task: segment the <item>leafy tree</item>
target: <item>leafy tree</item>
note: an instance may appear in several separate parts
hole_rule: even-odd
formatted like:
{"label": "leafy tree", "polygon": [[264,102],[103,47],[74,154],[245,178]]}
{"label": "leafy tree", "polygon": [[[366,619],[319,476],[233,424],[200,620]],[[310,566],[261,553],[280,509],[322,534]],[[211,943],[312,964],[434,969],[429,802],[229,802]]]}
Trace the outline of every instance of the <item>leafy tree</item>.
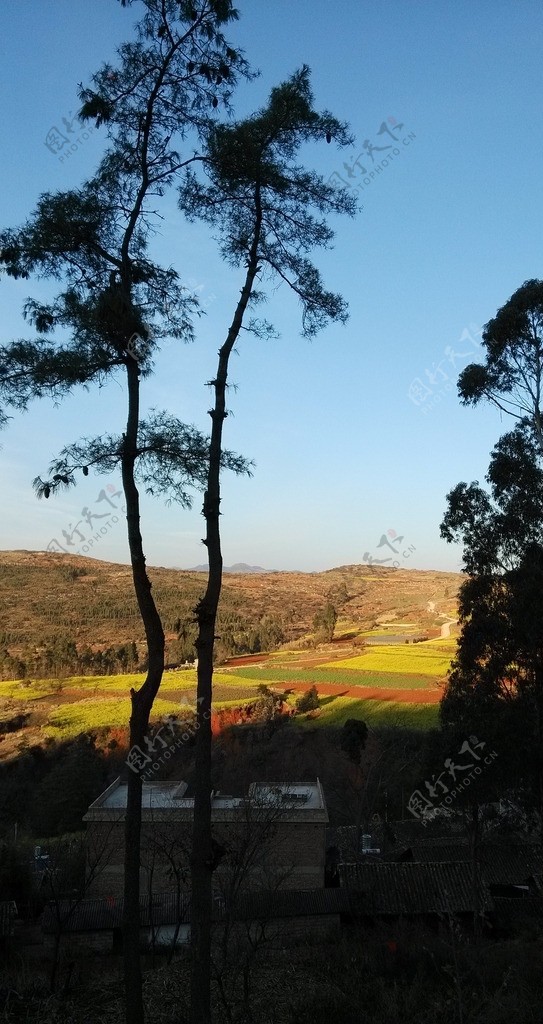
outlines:
{"label": "leafy tree", "polygon": [[258,642],[260,651],[269,651],[277,649],[285,640],[285,636],[282,622],[271,615],[267,615],[261,619],[258,628]]}
{"label": "leafy tree", "polygon": [[[110,145],[95,175],[79,189],[41,197],[32,219],[20,229],[0,233],[0,265],[13,278],[46,277],[62,281],[64,290],[49,304],[28,299],[24,314],[40,335],[37,340],[15,342],[0,350],[0,394],[5,406],[24,410],[32,398],[48,394],[61,397],[77,385],[99,383],[121,370],[127,386],[127,416],[123,435],[102,435],[68,445],[51,466],[49,479],[35,479],[37,493],[47,498],[53,490],[74,484],[77,471],[121,469],[134,588],[145,631],[147,651],[146,679],[139,690],[131,690],[130,747],[142,749],[153,703],[164,669],[164,632],[146,569],[141,531],[138,481],[151,493],[161,492],[188,505],[190,485],[204,481],[209,442],[197,431],[164,412],[153,413],[143,421],[140,416],[140,382],[151,370],[153,356],[164,336],[190,340],[197,304],[184,288],[175,269],[161,266],[149,258],[148,244],[154,218],[154,204],[175,181],[183,167],[199,157],[181,158],[175,146],[191,132],[202,136],[220,96],[226,108],[237,73],[248,74],[243,58],[227,44],[221,28],[237,16],[230,0],[143,0],[144,14],[136,29],[136,40],[120,47],[118,67],[106,64],[93,78],[92,88],[81,88],[81,117],[107,126]],[[139,861],[141,818],[141,780],[138,772],[129,772],[126,823],[124,950],[127,1022],[142,1024],[141,968],[139,958]],[[49,340],[55,331],[68,331],[68,342]],[[230,465],[241,472],[244,461],[234,457]],[[220,466],[229,464],[229,455],[221,452]]]}
{"label": "leafy tree", "polygon": [[485,398],[502,411],[521,421],[526,418],[533,427],[540,449],[543,450],[542,395],[543,369],[543,281],[534,279],[526,281],[498,311],[496,315],[485,327],[483,334],[483,344],[486,350],[485,364],[469,364],[460,375],[458,385],[460,397],[465,405],[475,405]]}
{"label": "leafy tree", "polygon": [[[475,404],[484,397],[518,420],[513,430],[502,436],[492,452],[487,479],[489,492],[476,483],[459,483],[447,497],[448,507],[440,530],[447,541],[462,541],[464,552],[464,570],[469,577],[461,587],[459,608],[462,633],[441,708],[441,720],[446,727],[469,734],[477,729],[500,750],[500,771],[507,765],[509,776],[528,780],[540,814],[543,808],[543,515],[543,437],[541,429],[541,387],[543,328],[543,282],[527,281],[485,327],[483,338],[487,351],[486,365],[467,367],[460,376],[459,391],[465,402]],[[516,756],[513,734],[526,752],[520,764]]]}
{"label": "leafy tree", "polygon": [[316,635],[317,642],[330,642],[333,638],[334,631],[337,620],[337,612],[335,607],[329,600],[323,608],[316,613],[313,620],[313,625]]}
{"label": "leafy tree", "polygon": [[267,107],[241,122],[210,129],[204,166],[207,182],[188,169],[179,205],[188,216],[199,216],[220,231],[222,253],[231,265],[245,267],[243,285],[227,335],[219,351],[218,368],[212,381],[215,399],[211,414],[212,425],[209,463],[204,505],[209,571],[207,590],[196,608],[198,623],[198,710],[192,874],[191,934],[193,951],[191,988],[193,1024],[210,1024],[210,984],[212,872],[213,866],[211,824],[211,712],[213,657],[217,612],[222,583],[222,559],[219,523],[220,507],[220,476],[229,358],[243,328],[261,338],[274,334],[270,324],[250,315],[251,308],[260,297],[256,282],[269,278],[284,282],[298,296],[302,309],[302,332],[310,338],[330,320],[346,321],[346,306],[340,296],[325,290],[319,272],[306,255],[316,246],[329,246],[334,235],[323,215],[355,212],[355,200],[344,190],[337,190],[315,173],[294,163],[302,144],[333,137],[341,146],[350,143],[346,128],[327,112],[315,112],[306,66],[272,91]]}
{"label": "leafy tree", "polygon": [[359,719],[347,719],[343,726],[341,733],[341,749],[347,753],[350,761],[357,765],[360,765],[362,752],[365,748],[368,735],[368,728],[365,722]]}
{"label": "leafy tree", "polygon": [[69,748],[65,756],[60,759],[35,787],[35,799],[33,813],[33,827],[35,832],[43,837],[76,831],[81,828],[81,821],[90,803],[95,800],[106,783],[105,765],[98,757],[92,742],[81,736],[78,741]]}

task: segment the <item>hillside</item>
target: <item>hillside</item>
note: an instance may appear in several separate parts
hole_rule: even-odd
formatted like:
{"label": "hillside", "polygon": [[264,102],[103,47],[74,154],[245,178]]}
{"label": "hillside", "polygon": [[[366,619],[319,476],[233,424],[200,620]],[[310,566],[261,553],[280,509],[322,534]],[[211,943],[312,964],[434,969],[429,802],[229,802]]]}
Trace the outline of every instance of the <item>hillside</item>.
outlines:
{"label": "hillside", "polygon": [[[68,673],[73,646],[88,659],[88,671],[119,671],[119,664],[97,665],[92,656],[124,647],[124,667],[133,668],[143,657],[143,633],[134,597],[129,566],[59,553],[24,551],[0,551],[0,649],[3,679],[32,673],[37,676]],[[311,630],[313,617],[328,599],[335,604],[344,627],[359,632],[371,629],[380,621],[411,623],[416,631],[438,630],[445,616],[456,617],[456,597],[461,578],[460,574],[356,565],[347,565],[318,573],[274,572],[227,574],[224,579],[219,628],[223,655],[268,649],[299,640]],[[167,660],[173,664],[190,655],[194,632],[192,609],[205,587],[205,574],[150,566],[149,574],[167,635]]]}

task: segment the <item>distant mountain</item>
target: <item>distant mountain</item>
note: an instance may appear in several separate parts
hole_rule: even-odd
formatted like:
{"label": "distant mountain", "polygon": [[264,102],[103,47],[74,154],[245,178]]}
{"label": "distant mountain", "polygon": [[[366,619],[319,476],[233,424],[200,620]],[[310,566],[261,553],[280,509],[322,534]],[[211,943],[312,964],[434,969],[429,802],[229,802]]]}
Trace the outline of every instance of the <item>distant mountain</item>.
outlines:
{"label": "distant mountain", "polygon": [[[272,571],[259,566],[252,566],[245,563],[236,563],[231,566],[223,566],[223,572],[228,573],[264,573]],[[204,572],[208,572],[208,564],[202,564],[185,571]]]}

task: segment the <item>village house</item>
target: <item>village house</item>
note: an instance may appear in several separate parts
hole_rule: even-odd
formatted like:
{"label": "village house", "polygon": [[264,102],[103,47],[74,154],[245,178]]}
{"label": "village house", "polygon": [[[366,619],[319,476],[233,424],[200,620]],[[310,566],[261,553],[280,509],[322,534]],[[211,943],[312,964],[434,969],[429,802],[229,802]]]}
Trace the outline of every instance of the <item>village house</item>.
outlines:
{"label": "village house", "polygon": [[[319,779],[314,783],[268,785],[253,783],[246,797],[234,797],[214,792],[212,799],[212,823],[217,865],[213,875],[213,919],[217,929],[230,928],[235,935],[266,925],[268,933],[281,937],[281,942],[310,933],[315,937],[339,929],[341,909],[348,909],[347,895],[324,888],[325,841],[328,813]],[[141,946],[177,945],[188,941],[190,930],[190,852],[192,831],[193,801],[184,782],[144,782],[142,797],[142,833],[140,889]],[[71,946],[120,951],[123,897],[124,826],[127,784],[118,778],[89,808],[84,818],[87,828],[88,887],[84,899],[62,900],[46,909],[42,923],[44,935],[52,941],[55,935],[69,936]]]}
{"label": "village house", "polygon": [[[216,868],[214,872],[214,890],[226,899],[230,888],[258,891],[319,889],[324,887],[325,839],[328,816],[322,788],[318,778],[315,783],[299,783],[274,785],[252,784],[246,797],[234,797],[214,792],[212,799],[212,821]],[[189,859],[192,833],[193,801],[184,782],[149,782],[142,785],[141,892],[148,895],[155,893],[186,892],[190,887]],[[89,863],[100,861],[100,870],[95,872],[88,896],[118,896],[123,892],[124,825],[128,784],[119,778],[90,806],[84,818],[87,826],[87,856]]]}

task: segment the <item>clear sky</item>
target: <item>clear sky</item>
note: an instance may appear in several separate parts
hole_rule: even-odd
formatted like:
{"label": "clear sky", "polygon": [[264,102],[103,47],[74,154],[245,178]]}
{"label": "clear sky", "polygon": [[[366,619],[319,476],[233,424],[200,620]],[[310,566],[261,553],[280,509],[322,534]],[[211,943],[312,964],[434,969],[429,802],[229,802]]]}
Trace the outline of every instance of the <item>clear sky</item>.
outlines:
{"label": "clear sky", "polygon": [[[328,287],[342,292],[351,307],[348,325],[328,328],[310,344],[299,337],[299,310],[282,288],[272,293],[265,313],[282,332],[278,342],[243,339],[234,359],[226,444],[256,461],[252,480],[223,480],[223,551],[225,564],[242,561],[270,568],[312,571],[386,557],[408,568],[459,569],[461,553],[438,538],[447,493],[459,480],[483,480],[493,444],[508,425],[491,408],[463,409],[457,398],[456,379],[463,366],[480,358],[478,330],[527,278],[541,277],[542,86],[541,63],[543,9],[537,0],[389,0],[371,4],[364,0],[239,0],[240,21],[227,32],[232,45],[241,46],[262,77],[239,90],[235,108],[241,116],[264,103],[270,88],[305,63],[311,67],[316,104],[350,123],[357,142],[348,154],[325,144],[310,151],[314,166],[326,176],[338,171],[357,191],[362,209],[354,221],[338,220],[335,250],[315,255]],[[82,138],[71,151],[51,152],[45,142],[50,129],[69,125],[77,107],[76,89],[127,36],[140,5],[123,9],[117,0],[2,0],[0,15],[2,110],[0,224],[14,227],[31,212],[39,193],[74,187],[92,173],[103,147],[99,131]],[[2,548],[44,549],[54,539],[71,551],[120,562],[129,560],[121,511],[114,509],[120,478],[87,477],[70,493],[38,503],[30,484],[66,442],[105,431],[122,431],[125,405],[120,382],[75,396],[55,410],[46,400],[13,419],[1,436],[0,471],[3,494]],[[144,383],[144,407],[164,408],[208,430],[209,380],[240,285],[240,276],[223,267],[207,230],[183,225],[171,196],[155,251],[199,294],[206,311],[193,346],[169,345],[157,360],[155,376]],[[205,561],[200,495],[190,512],[143,499],[144,540],[149,564],[188,567]],[[25,296],[45,294],[46,285],[1,279],[2,342],[31,335],[20,314]],[[397,553],[378,543],[385,534]]]}

